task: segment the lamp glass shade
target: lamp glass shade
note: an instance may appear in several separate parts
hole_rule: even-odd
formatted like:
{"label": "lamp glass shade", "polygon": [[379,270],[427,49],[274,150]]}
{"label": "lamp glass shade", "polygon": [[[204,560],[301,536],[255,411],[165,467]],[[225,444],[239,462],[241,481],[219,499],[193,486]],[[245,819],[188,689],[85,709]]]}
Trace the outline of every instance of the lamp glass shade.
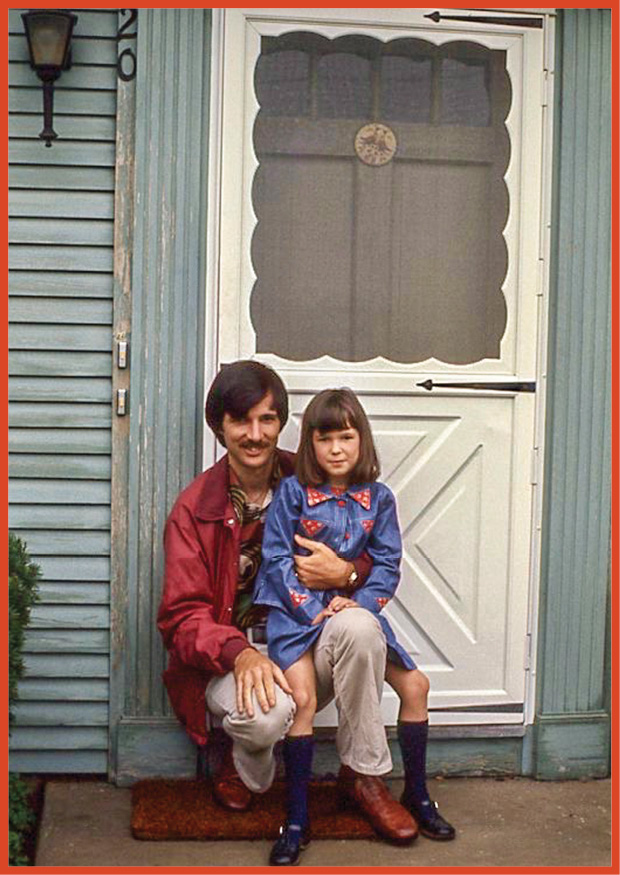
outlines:
{"label": "lamp glass shade", "polygon": [[27,34],[32,66],[36,69],[40,67],[55,67],[59,69],[65,69],[73,27],[77,17],[70,13],[59,11],[34,11],[22,15]]}

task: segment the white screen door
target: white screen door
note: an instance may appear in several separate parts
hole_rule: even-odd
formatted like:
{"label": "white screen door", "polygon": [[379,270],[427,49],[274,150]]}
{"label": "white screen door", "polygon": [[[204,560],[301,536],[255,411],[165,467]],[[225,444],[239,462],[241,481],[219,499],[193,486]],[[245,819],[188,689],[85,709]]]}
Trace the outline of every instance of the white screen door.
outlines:
{"label": "white screen door", "polygon": [[[543,113],[543,33],[540,27],[428,19],[424,10],[228,10],[223,11],[218,363],[252,357],[274,366],[290,391],[292,414],[281,444],[295,449],[301,414],[310,397],[321,388],[348,385],[358,393],[372,422],[385,480],[396,494],[405,548],[400,588],[388,612],[399,637],[431,680],[433,723],[523,722],[532,520],[532,481],[539,319]],[[397,700],[388,690],[384,698],[386,722],[395,722]]]}

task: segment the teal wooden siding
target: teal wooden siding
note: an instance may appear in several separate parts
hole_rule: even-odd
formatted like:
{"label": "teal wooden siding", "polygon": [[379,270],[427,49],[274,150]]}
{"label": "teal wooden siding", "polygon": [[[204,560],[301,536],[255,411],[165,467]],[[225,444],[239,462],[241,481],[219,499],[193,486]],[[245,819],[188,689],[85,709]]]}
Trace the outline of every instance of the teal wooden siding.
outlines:
{"label": "teal wooden siding", "polygon": [[9,11],[10,194],[9,407],[10,529],[24,539],[43,572],[40,604],[34,609],[26,643],[26,676],[21,685],[16,725],[11,734],[11,768],[26,771],[101,773],[107,771],[109,691],[111,406],[114,196],[116,113],[117,11],[79,10],[73,45],[73,66],[56,84],[54,126],[60,138],[50,149],[37,137],[42,126],[42,94],[39,81],[29,66],[20,10]]}
{"label": "teal wooden siding", "polygon": [[162,533],[165,519],[178,494],[201,467],[204,349],[208,144],[210,9],[139,9],[135,119],[135,197],[131,291],[131,374],[127,471],[128,510],[125,540],[115,537],[113,562],[126,570],[114,575],[113,663],[115,670],[111,702],[112,760],[109,771],[120,783],[142,774],[195,774],[196,750],[171,714],[160,676],[167,660],[155,623],[163,576]]}
{"label": "teal wooden siding", "polygon": [[549,778],[608,775],[610,732],[606,667],[610,643],[608,636],[609,556],[611,496],[611,294],[611,10],[566,10],[559,14],[554,184],[554,201],[545,495],[535,774]]}

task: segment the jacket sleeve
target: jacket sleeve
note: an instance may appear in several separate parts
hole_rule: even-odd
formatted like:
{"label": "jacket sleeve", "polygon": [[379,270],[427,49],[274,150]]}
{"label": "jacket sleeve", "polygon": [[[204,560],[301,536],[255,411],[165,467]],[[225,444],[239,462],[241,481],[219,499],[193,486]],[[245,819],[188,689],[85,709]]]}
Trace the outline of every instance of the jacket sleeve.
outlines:
{"label": "jacket sleeve", "polygon": [[235,659],[239,652],[249,646],[245,636],[234,626],[218,622],[215,603],[214,556],[208,556],[202,547],[191,511],[180,503],[174,508],[167,521],[164,534],[165,566],[164,589],[158,615],[158,626],[166,648],[185,664],[221,675],[233,669]]}
{"label": "jacket sleeve", "polygon": [[395,499],[392,492],[384,485],[378,494],[378,506],[374,524],[366,549],[373,562],[372,569],[364,585],[351,596],[358,604],[374,613],[379,613],[396,592],[400,579],[400,565],[402,554],[402,545]]}
{"label": "jacket sleeve", "polygon": [[300,582],[295,574],[293,554],[294,537],[301,514],[303,495],[296,478],[288,478],[282,481],[271,503],[265,523],[262,551],[262,561],[257,588],[256,602],[283,609],[302,625],[311,625],[313,620],[323,608],[321,600],[309,589]]}

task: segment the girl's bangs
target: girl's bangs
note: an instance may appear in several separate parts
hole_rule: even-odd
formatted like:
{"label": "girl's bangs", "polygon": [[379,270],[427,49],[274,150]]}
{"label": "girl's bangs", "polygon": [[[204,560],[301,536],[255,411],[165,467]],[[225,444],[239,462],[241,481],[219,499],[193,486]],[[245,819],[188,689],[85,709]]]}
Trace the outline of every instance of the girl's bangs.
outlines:
{"label": "girl's bangs", "polygon": [[316,410],[313,415],[309,424],[311,429],[316,429],[320,432],[326,432],[338,430],[344,430],[348,428],[357,428],[353,412],[344,404],[337,401],[330,400]]}

